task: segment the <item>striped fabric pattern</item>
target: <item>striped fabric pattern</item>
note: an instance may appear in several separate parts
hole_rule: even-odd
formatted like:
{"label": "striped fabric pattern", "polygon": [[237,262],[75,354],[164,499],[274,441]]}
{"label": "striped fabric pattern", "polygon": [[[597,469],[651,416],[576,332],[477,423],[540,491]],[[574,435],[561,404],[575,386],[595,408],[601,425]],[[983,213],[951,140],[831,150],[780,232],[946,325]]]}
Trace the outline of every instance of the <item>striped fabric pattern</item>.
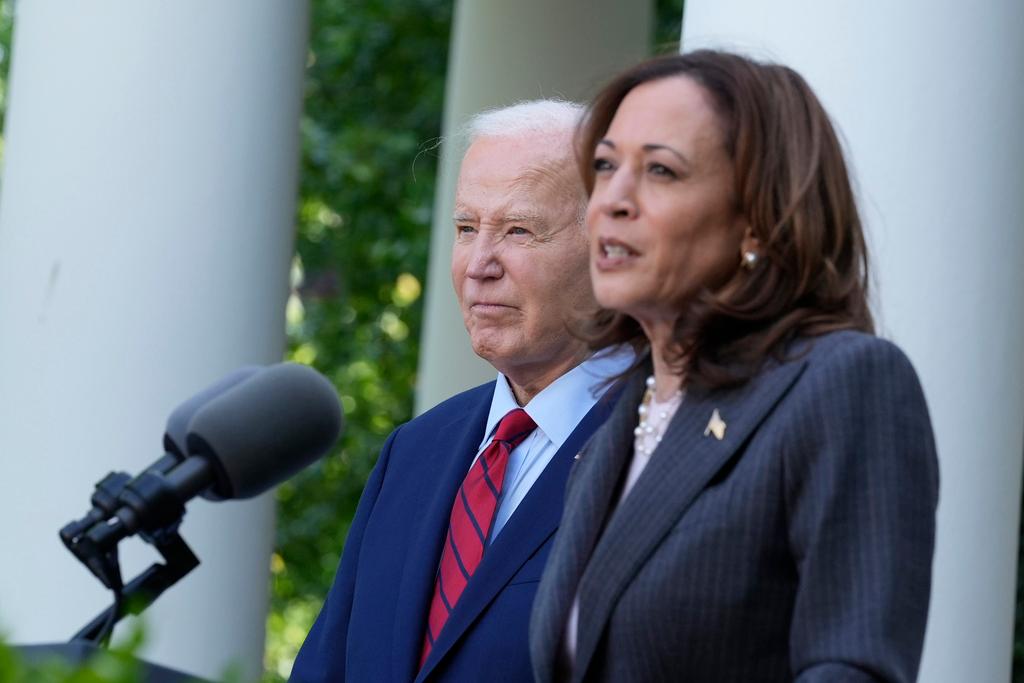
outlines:
{"label": "striped fabric pattern", "polygon": [[491,535],[510,454],[537,426],[523,409],[516,409],[505,415],[499,423],[493,440],[476,460],[459,489],[452,507],[449,526],[435,584],[420,661],[420,668],[426,660],[434,643],[480,562]]}
{"label": "striped fabric pattern", "polygon": [[[643,372],[627,384],[616,410],[583,450],[567,484],[564,515],[534,603],[530,637],[536,682],[611,683],[638,681],[685,681],[689,683],[911,683],[916,680],[928,611],[939,473],[928,409],[916,375],[905,355],[891,343],[858,332],[838,332],[808,340],[739,388],[704,392],[691,389],[635,486],[619,504],[617,493],[631,457],[637,405],[644,390]],[[563,656],[562,639],[574,595],[580,597],[577,645],[572,662]],[[722,440],[704,433],[715,414],[729,424]]]}

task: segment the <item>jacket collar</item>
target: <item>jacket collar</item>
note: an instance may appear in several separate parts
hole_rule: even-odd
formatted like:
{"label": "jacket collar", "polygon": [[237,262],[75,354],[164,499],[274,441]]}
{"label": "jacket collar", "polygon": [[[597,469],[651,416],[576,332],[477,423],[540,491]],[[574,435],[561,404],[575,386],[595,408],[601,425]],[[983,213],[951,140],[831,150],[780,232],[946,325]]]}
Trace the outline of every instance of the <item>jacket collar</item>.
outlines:
{"label": "jacket collar", "polygon": [[437,429],[439,437],[434,447],[444,450],[441,459],[443,470],[440,475],[424,482],[418,499],[409,500],[407,504],[423,511],[417,518],[417,528],[411,536],[415,540],[405,554],[405,563],[399,584],[395,621],[393,671],[395,681],[410,681],[416,677],[437,569],[450,517],[452,502],[476,452],[477,446],[482,438],[494,385],[492,381],[481,394],[471,410]]}
{"label": "jacket collar", "polygon": [[556,531],[561,517],[565,482],[576,455],[593,432],[603,423],[613,408],[617,392],[611,390],[594,405],[568,437],[485,554],[473,577],[460,598],[415,680],[421,682],[452,649],[518,571]]}
{"label": "jacket collar", "polygon": [[[626,498],[612,511],[625,468],[633,449],[633,429],[637,422],[636,409],[643,392],[643,376],[634,377],[602,433],[583,457],[594,462],[573,488],[591,491],[591,518],[582,523],[584,549],[594,548],[587,561],[584,553],[579,577],[580,617],[573,680],[580,680],[590,663],[615,604],[630,581],[709,481],[733,458],[738,456],[744,443],[800,375],[806,363],[801,360],[771,366],[737,389],[711,392],[689,391],[667,430],[657,451]],[[707,430],[715,411],[727,427],[721,440]],[[569,610],[564,605],[560,623],[564,624]]]}

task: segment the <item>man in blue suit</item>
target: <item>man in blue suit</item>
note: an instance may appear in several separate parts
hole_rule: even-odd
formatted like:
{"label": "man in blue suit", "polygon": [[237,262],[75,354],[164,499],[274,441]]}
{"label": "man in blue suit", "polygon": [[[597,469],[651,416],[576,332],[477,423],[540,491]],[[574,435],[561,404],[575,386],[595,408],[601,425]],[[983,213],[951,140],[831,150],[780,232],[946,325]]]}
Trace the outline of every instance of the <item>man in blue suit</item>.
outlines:
{"label": "man in blue suit", "polygon": [[300,683],[335,681],[532,681],[528,647],[528,623],[533,599],[561,514],[564,484],[575,455],[612,408],[605,380],[623,370],[632,359],[612,356],[589,357],[586,345],[570,332],[573,323],[595,311],[588,274],[588,246],[582,223],[586,198],[573,159],[571,138],[581,111],[577,105],[555,101],[534,101],[480,114],[469,125],[470,144],[461,164],[455,203],[452,279],[474,351],[498,370],[497,380],[456,395],[391,433],[360,500],[333,587],[294,665],[291,680]]}

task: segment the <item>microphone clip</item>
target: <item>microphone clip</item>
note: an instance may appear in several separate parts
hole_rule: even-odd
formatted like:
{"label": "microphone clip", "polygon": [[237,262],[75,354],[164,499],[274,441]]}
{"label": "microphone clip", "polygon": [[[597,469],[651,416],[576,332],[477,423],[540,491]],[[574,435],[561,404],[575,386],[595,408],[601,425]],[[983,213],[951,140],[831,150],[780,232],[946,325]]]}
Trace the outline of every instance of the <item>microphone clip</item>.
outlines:
{"label": "microphone clip", "polygon": [[[199,560],[179,534],[179,528],[186,508],[160,471],[148,470],[133,479],[124,472],[112,472],[98,482],[91,500],[93,507],[85,516],[64,526],[59,533],[65,545],[114,595],[113,603],[72,637],[71,641],[85,641],[95,645],[106,645],[117,622],[127,614],[139,614],[155,601],[157,597],[199,565]],[[123,584],[118,555],[118,543],[131,534],[137,534],[142,540],[156,549],[166,562],[153,564],[127,584]]]}

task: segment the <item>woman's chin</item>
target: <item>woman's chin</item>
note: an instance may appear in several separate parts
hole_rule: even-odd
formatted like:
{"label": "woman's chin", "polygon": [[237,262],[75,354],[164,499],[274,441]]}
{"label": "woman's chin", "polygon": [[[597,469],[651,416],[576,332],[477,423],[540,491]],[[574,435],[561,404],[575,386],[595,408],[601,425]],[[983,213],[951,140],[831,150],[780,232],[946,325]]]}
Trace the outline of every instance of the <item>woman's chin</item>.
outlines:
{"label": "woman's chin", "polygon": [[624,297],[616,294],[605,294],[595,290],[595,297],[601,308],[622,313],[627,313],[629,301],[628,297]]}
{"label": "woman's chin", "polygon": [[594,278],[593,284],[594,294],[598,303],[602,308],[630,315],[640,307],[645,297],[633,287],[626,287],[622,281],[610,282],[601,278]]}

